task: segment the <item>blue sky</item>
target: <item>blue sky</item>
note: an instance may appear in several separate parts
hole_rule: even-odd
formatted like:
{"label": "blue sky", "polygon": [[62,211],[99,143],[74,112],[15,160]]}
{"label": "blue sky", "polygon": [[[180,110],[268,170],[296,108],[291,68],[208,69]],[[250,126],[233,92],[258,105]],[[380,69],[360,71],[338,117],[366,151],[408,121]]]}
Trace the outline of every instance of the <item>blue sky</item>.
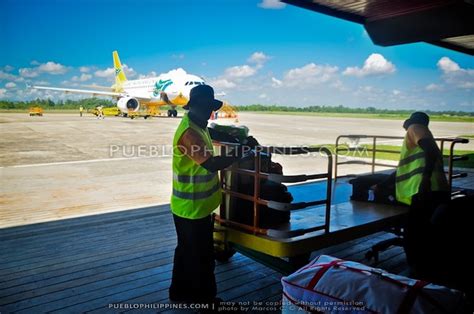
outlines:
{"label": "blue sky", "polygon": [[271,0],[211,0],[207,1],[161,0],[134,1],[130,0],[70,0],[1,0],[0,5],[0,99],[29,99],[39,97],[51,97],[57,99],[76,96],[25,90],[25,83],[78,88],[91,84],[111,85],[112,50],[118,50],[130,79],[157,74],[181,67],[190,73],[202,76],[218,91],[226,92],[225,99],[235,105],[256,103],[298,106],[317,105],[338,105],[366,107],[474,111],[474,57],[422,43],[391,47],[374,46],[362,26]]}

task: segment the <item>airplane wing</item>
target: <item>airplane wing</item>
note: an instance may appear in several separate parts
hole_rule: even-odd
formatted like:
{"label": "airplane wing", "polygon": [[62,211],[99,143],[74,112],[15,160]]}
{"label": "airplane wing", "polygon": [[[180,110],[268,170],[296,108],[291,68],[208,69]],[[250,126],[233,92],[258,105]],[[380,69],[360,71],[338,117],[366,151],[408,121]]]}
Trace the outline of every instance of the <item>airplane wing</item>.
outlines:
{"label": "airplane wing", "polygon": [[74,93],[91,94],[94,96],[104,96],[121,97],[126,96],[125,94],[121,93],[105,91],[89,90],[79,89],[59,88],[55,87],[39,86],[33,86],[31,87],[35,89],[46,90],[59,91],[67,93]]}

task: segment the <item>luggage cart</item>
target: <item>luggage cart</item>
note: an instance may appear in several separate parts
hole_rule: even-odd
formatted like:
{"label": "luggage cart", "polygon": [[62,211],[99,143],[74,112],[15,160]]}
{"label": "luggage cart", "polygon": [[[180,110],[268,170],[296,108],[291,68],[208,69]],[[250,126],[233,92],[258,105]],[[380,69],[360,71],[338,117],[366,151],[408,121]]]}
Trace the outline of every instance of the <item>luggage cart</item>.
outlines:
{"label": "luggage cart", "polygon": [[[254,170],[239,169],[234,166],[221,172],[220,177],[224,196],[231,196],[253,202],[253,225],[248,225],[227,219],[224,201],[215,217],[215,228],[214,239],[217,247],[216,256],[221,260],[229,259],[236,250],[282,273],[290,273],[308,262],[311,252],[326,247],[371,234],[392,226],[400,224],[407,208],[359,202],[348,202],[351,192],[350,183],[340,179],[334,186],[332,177],[333,161],[332,153],[326,148],[298,147],[258,147],[255,151]],[[265,173],[260,170],[261,153],[286,155],[317,154],[325,155],[327,162],[327,171],[322,173],[295,175],[281,175]],[[271,201],[260,198],[260,179],[267,179],[282,183],[294,183],[289,188],[290,193],[297,196],[297,201],[289,204]],[[277,210],[292,212],[290,222],[266,229],[259,227],[259,204]],[[253,196],[232,191],[229,187],[229,173],[251,176],[254,180]],[[299,196],[311,196],[310,200],[298,201]]]}
{"label": "luggage cart", "polygon": [[[403,140],[405,137],[391,136],[367,135],[341,135],[336,138],[335,155],[335,165],[334,176],[337,181],[339,177],[338,172],[339,165],[352,164],[367,165],[371,167],[371,174],[375,173],[376,166],[390,168],[396,168],[396,164],[390,164],[378,161],[377,160],[377,153],[400,154],[400,150],[384,149],[379,148],[380,141],[395,140]],[[454,154],[454,147],[458,144],[465,144],[469,143],[469,140],[464,138],[434,138],[443,154],[443,159],[447,160],[447,169],[445,172],[447,176],[450,189],[453,193],[453,179],[462,178],[466,177],[467,173],[462,171],[454,172],[454,164],[458,161],[464,161],[469,158],[466,156],[459,156]],[[371,156],[370,160],[360,158],[343,161],[338,160],[341,152],[353,152],[360,149],[360,140],[366,140],[370,147],[366,147]],[[350,147],[346,144],[340,142],[344,139],[348,140],[353,143],[357,143],[355,147]],[[444,149],[449,143],[449,153],[444,155]]]}
{"label": "luggage cart", "polygon": [[[396,141],[403,140],[405,137],[389,136],[367,135],[339,135],[336,140],[335,153],[336,151],[335,162],[335,181],[342,177],[338,177],[338,168],[340,165],[353,164],[366,165],[371,167],[371,173],[374,175],[376,167],[396,168],[396,165],[377,161],[377,153],[400,154],[400,150],[390,149],[380,149],[378,145],[384,141]],[[454,147],[458,144],[467,144],[470,140],[463,138],[434,138],[443,154],[443,161],[447,160],[447,166],[445,170],[447,176],[449,188],[453,198],[465,193],[465,189],[461,186],[453,186],[453,180],[467,177],[467,173],[462,171],[454,171],[455,162],[468,160],[467,156],[454,154]],[[395,237],[380,242],[376,244],[367,252],[366,257],[368,260],[373,259],[378,262],[379,252],[384,251],[391,246],[403,246],[403,233],[401,229],[393,226],[390,230],[384,230],[394,234]],[[344,153],[357,152],[361,147],[365,147],[371,155],[370,160],[362,158],[355,158],[344,161],[339,161],[339,155],[342,151]],[[356,143],[356,145],[348,145],[341,142],[345,139],[351,143]],[[371,147],[361,145],[361,140],[371,145]],[[448,154],[444,154],[444,148],[449,144]],[[342,176],[343,179],[348,176]]]}

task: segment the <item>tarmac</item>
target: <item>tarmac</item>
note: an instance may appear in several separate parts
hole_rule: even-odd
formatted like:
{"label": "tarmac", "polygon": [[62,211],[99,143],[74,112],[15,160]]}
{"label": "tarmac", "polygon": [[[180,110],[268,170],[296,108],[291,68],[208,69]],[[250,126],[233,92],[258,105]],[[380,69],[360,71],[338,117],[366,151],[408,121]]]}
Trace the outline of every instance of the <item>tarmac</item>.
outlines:
{"label": "tarmac", "polygon": [[[43,117],[31,117],[24,113],[0,113],[0,125],[2,136],[0,147],[0,174],[2,182],[0,190],[0,228],[23,225],[169,203],[171,188],[171,145],[174,132],[181,119],[177,118],[158,117],[146,120],[109,117],[99,120],[89,114],[81,117],[77,114],[55,114],[46,112]],[[392,120],[349,118],[250,113],[239,113],[238,123],[233,119],[218,119],[217,123],[246,125],[250,130],[250,134],[259,140],[262,145],[275,146],[292,146],[326,144],[333,144],[339,134],[370,134],[403,136],[402,120]],[[327,167],[327,159],[316,154],[311,156],[275,156],[274,159],[283,165],[285,174],[310,173],[324,172]],[[436,137],[455,136],[474,133],[474,124],[468,123],[432,122],[431,129]],[[352,165],[341,168],[342,174],[366,172],[371,169],[366,166]],[[472,142],[459,149],[474,149]],[[388,144],[401,144],[397,141]]]}

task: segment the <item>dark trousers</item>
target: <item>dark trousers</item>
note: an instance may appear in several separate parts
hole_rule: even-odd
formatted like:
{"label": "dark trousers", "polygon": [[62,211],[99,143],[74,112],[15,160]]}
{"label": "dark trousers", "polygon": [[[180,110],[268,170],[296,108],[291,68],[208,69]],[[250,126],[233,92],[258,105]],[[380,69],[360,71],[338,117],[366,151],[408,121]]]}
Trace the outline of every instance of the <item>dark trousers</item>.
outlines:
{"label": "dark trousers", "polygon": [[436,263],[440,255],[440,231],[432,222],[432,218],[435,211],[441,204],[445,204],[449,202],[450,198],[449,192],[436,191],[423,196],[418,194],[412,197],[412,203],[410,206],[405,227],[404,238],[404,247],[407,258],[408,264],[414,268],[418,272],[424,273],[428,274],[436,270]]}
{"label": "dark trousers", "polygon": [[169,292],[170,299],[175,301],[194,302],[203,302],[212,301],[216,295],[216,285],[214,271],[215,267],[213,243],[213,221],[210,215],[201,219],[189,219],[183,218],[173,215],[177,236],[177,246],[175,250],[172,280]]}

